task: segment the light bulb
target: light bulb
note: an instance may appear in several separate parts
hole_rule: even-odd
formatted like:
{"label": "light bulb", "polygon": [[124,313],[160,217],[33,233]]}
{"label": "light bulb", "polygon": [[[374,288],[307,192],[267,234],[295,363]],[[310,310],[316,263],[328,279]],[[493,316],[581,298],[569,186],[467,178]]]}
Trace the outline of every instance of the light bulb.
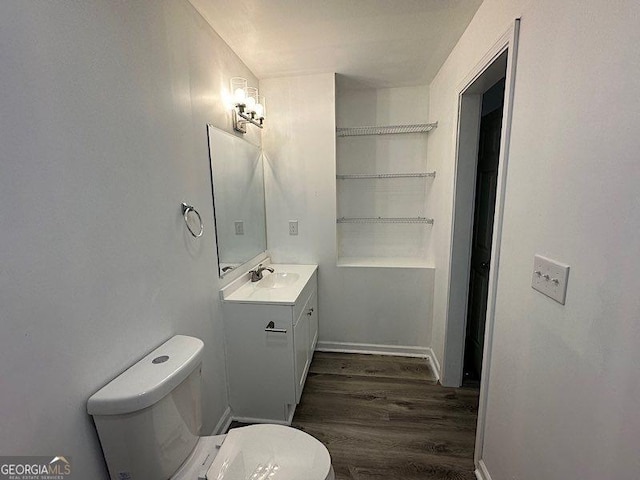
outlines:
{"label": "light bulb", "polygon": [[246,93],[244,89],[242,88],[237,88],[234,93],[234,99],[237,104],[241,104],[244,103],[246,97]]}
{"label": "light bulb", "polygon": [[232,77],[230,80],[230,92],[233,97],[233,101],[236,105],[240,105],[244,104],[246,96],[247,80],[241,77]]}
{"label": "light bulb", "polygon": [[245,101],[246,105],[248,111],[251,112],[255,110],[256,103],[255,98],[250,96],[251,97],[247,97]]}
{"label": "light bulb", "polygon": [[262,120],[265,118],[266,110],[266,100],[264,96],[262,95],[257,95],[256,100],[256,114],[255,114],[258,119]]}

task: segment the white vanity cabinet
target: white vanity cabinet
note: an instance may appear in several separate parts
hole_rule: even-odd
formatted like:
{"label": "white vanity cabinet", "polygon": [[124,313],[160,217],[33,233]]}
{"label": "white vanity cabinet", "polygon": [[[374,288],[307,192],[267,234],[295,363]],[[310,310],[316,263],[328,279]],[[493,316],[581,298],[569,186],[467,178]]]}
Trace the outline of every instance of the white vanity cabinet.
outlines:
{"label": "white vanity cabinet", "polygon": [[[318,338],[317,277],[317,266],[297,266],[307,267],[307,271],[301,270],[299,285],[286,296],[286,292],[264,292],[251,285],[242,286],[247,292],[240,291],[226,298],[223,303],[229,392],[229,399],[234,419],[242,421],[265,421],[290,424],[296,406],[299,401]],[[274,265],[277,273],[280,266]]]}

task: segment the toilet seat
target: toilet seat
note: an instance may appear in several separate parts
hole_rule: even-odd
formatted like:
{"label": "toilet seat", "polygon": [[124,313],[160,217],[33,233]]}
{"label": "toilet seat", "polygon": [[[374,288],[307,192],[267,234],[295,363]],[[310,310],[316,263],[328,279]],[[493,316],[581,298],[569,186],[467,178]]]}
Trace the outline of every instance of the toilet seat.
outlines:
{"label": "toilet seat", "polygon": [[207,480],[326,480],[331,478],[332,472],[329,452],[323,444],[311,436],[297,429],[280,425],[258,424],[231,430],[227,436],[207,473]]}
{"label": "toilet seat", "polygon": [[312,436],[294,428],[280,425],[258,424],[234,429],[226,435],[211,437],[200,437],[197,448],[170,480],[335,480],[329,453],[325,446]]}

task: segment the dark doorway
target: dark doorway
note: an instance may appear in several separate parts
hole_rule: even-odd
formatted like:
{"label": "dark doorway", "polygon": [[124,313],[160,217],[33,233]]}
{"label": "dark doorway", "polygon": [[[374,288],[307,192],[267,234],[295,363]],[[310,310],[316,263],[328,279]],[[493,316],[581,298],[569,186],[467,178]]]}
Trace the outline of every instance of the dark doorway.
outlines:
{"label": "dark doorway", "polygon": [[469,386],[478,385],[481,378],[490,265],[497,182],[505,83],[503,78],[483,94],[476,176],[472,242],[467,311],[463,383]]}

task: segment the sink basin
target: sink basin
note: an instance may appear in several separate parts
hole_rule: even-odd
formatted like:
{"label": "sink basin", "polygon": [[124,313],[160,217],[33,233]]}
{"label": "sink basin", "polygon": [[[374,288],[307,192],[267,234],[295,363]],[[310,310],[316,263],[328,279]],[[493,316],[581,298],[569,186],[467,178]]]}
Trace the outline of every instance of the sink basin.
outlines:
{"label": "sink basin", "polygon": [[264,275],[263,279],[255,283],[256,288],[276,289],[280,288],[284,288],[292,285],[298,281],[301,276],[297,273],[284,273],[276,272],[278,273],[266,274]]}
{"label": "sink basin", "polygon": [[275,270],[275,274],[267,271],[263,272],[263,279],[252,283],[248,272],[230,283],[219,292],[223,302],[280,305],[295,305],[304,288],[317,270],[317,265],[276,264],[264,263]]}

